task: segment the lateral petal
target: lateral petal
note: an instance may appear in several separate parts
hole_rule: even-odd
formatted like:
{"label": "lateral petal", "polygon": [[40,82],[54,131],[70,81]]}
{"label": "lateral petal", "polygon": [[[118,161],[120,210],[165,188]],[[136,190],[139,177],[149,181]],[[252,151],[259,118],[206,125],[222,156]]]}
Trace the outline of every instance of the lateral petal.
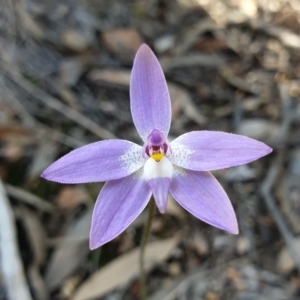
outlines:
{"label": "lateral petal", "polygon": [[62,183],[74,184],[79,183],[96,182],[117,179],[130,175],[143,166],[145,159],[142,154],[142,147],[129,141],[116,139],[114,140],[108,140],[92,143],[74,150],[61,158],[49,166],[41,175],[45,179]]}
{"label": "lateral petal", "polygon": [[264,156],[272,152],[271,148],[262,142],[240,135],[214,131],[194,131],[181,135],[170,143],[170,145],[172,152],[168,157],[172,163],[179,166],[190,170],[201,171],[205,171],[221,169],[245,164]]}
{"label": "lateral petal", "polygon": [[170,188],[170,192],[178,203],[189,212],[196,217],[209,224],[234,234],[238,234],[238,226],[234,210],[228,197],[223,189],[216,179],[208,172],[201,172],[186,170],[176,167],[174,169],[174,173]]}
{"label": "lateral petal", "polygon": [[135,173],[122,179],[114,180],[106,182],[99,195],[94,208],[92,219],[90,235],[90,249],[95,249],[112,240],[127,228],[143,210],[149,201],[151,196],[151,192],[147,182]]}
{"label": "lateral petal", "polygon": [[156,204],[160,212],[163,213],[166,211],[167,203],[167,198],[173,172],[173,166],[169,160],[165,157],[164,157],[158,162],[151,158],[148,159],[144,166],[144,178],[148,183],[153,193]]}
{"label": "lateral petal", "polygon": [[170,97],[165,77],[161,67],[156,57],[152,51],[147,45],[143,44],[139,49],[136,55],[133,66],[131,75],[130,90],[131,112],[135,126],[144,142],[153,129],[157,129],[167,136],[170,128],[171,118],[171,106]]}

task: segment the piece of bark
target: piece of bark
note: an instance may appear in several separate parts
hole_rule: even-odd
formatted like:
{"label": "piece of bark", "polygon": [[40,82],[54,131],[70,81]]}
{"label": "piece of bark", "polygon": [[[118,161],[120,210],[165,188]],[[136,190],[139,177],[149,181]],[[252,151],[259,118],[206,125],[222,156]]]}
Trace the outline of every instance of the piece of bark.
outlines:
{"label": "piece of bark", "polygon": [[14,216],[7,197],[5,191],[3,184],[0,179],[0,250],[0,259],[1,275],[8,300],[31,300],[32,298],[25,278],[23,266],[21,260],[16,238],[16,232],[14,220]]}

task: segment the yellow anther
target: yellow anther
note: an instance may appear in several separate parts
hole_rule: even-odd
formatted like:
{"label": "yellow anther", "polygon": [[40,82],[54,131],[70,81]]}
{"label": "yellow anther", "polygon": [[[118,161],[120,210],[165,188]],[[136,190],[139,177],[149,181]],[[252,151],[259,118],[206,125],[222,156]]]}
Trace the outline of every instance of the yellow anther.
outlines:
{"label": "yellow anther", "polygon": [[158,162],[163,158],[164,154],[165,153],[153,153],[151,156],[154,160]]}

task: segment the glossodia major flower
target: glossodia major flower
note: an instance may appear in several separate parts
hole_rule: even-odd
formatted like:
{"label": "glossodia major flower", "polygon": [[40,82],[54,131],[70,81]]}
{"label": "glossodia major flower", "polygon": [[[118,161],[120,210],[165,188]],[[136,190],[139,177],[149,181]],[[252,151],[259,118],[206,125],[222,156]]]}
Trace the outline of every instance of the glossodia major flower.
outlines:
{"label": "glossodia major flower", "polygon": [[238,227],[236,217],[230,201],[222,187],[209,171],[236,166],[250,162],[268,154],[273,150],[263,143],[244,136],[216,131],[195,131],[184,134],[169,143],[167,139],[171,121],[171,103],[166,81],[160,65],[154,54],[147,45],[142,45],[136,55],[131,75],[130,90],[131,112],[135,126],[143,142],[143,146],[124,140],[115,139],[96,142],[77,149],[62,157],[47,168],[41,176],[49,180],[62,183],[73,184],[106,181],[99,195],[94,208],[90,234],[90,248],[94,249],[110,241],[127,228],[145,208],[152,194],[161,213],[165,212],[167,204],[167,196],[169,192],[180,205],[196,217],[209,224],[234,234],[238,234]]}

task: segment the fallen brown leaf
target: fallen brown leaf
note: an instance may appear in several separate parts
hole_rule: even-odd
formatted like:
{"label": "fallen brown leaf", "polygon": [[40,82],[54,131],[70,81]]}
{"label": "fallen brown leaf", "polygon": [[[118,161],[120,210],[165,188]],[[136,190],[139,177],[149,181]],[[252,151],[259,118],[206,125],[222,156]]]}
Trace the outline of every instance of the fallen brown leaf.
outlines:
{"label": "fallen brown leaf", "polygon": [[80,217],[75,223],[70,225],[70,227],[65,236],[61,242],[56,248],[50,260],[48,268],[46,272],[45,278],[46,284],[49,290],[53,290],[59,286],[66,277],[70,274],[82,263],[82,259],[87,255],[89,250],[88,245],[88,241],[92,210],[88,210],[85,214]]}
{"label": "fallen brown leaf", "polygon": [[[74,300],[86,300],[98,298],[102,296],[108,292],[125,283],[131,278],[138,274],[138,261],[140,252],[139,248],[137,248],[119,257],[98,271],[85,281],[79,288],[73,299]],[[178,242],[178,237],[174,237],[169,239],[151,243],[146,246],[145,259],[145,269],[148,270],[156,264],[166,259],[170,253],[171,249],[172,251]]]}

